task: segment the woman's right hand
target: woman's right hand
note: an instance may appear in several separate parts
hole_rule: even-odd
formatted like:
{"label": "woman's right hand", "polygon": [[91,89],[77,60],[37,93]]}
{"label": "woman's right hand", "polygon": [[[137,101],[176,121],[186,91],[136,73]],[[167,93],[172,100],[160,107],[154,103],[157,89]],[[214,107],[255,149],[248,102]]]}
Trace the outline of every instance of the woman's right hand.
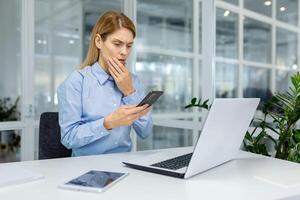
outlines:
{"label": "woman's right hand", "polygon": [[147,104],[142,106],[136,107],[136,105],[128,105],[122,106],[112,113],[106,117],[104,119],[104,127],[109,130],[110,129],[121,126],[126,126],[130,125],[136,120],[151,110],[151,107],[147,107],[149,106]]}

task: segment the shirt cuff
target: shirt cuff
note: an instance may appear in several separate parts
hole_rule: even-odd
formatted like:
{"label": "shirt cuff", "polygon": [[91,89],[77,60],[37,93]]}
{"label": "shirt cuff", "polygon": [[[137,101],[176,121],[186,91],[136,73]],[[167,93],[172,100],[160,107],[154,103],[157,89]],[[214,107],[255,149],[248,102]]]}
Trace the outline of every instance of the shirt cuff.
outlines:
{"label": "shirt cuff", "polygon": [[103,118],[96,120],[92,122],[91,121],[90,127],[93,133],[96,134],[100,134],[100,136],[104,136],[110,134],[109,130],[106,129],[103,124],[104,122],[104,118]]}
{"label": "shirt cuff", "polygon": [[122,98],[124,103],[127,105],[127,104],[134,105],[139,103],[142,99],[142,97],[138,94],[137,90],[134,90],[136,91],[131,94],[127,96]]}

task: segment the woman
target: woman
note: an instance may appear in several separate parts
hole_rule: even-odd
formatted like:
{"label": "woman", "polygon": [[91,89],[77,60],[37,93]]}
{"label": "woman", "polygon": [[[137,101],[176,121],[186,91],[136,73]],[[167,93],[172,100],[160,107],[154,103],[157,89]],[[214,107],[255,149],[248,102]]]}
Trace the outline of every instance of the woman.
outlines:
{"label": "woman", "polygon": [[130,137],[131,124],[139,136],[143,138],[147,137],[152,131],[152,119],[149,112],[151,108],[146,105],[137,107],[135,106],[145,97],[141,83],[138,78],[129,72],[126,66],[126,59],[128,58],[135,36],[135,27],[131,20],[122,13],[114,11],[108,11],[99,18],[92,31],[90,44],[87,56],[80,69],[72,73],[58,88],[59,112],[59,121],[61,129],[61,141],[63,145],[72,150],[72,156],[77,156],[99,154],[130,151],[132,144]]}

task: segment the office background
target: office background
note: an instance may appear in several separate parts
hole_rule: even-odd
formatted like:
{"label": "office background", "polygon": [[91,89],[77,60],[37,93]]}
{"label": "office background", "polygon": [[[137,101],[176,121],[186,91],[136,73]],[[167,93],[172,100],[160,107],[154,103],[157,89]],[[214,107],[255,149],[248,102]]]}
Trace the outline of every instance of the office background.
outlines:
{"label": "office background", "polygon": [[154,125],[154,134],[145,140],[139,140],[133,133],[134,146],[133,150],[139,150],[187,146],[194,144],[201,130],[202,120],[206,113],[195,109],[183,109],[193,96],[212,99],[216,97],[259,97],[264,101],[268,99],[272,93],[288,89],[290,75],[299,70],[300,44],[300,0],[0,0],[0,99],[0,109],[4,104],[4,98],[10,98],[12,104],[19,98],[16,119],[0,118],[0,162],[4,162],[36,159],[38,154],[38,130],[40,113],[47,111],[57,111],[57,101],[56,88],[71,72],[78,68],[87,51],[89,40],[89,34],[98,17],[104,12],[111,9],[123,11],[135,21],[137,29],[137,36],[128,67],[139,76],[148,91],[157,89],[165,92],[159,103],[155,104],[153,109]]}

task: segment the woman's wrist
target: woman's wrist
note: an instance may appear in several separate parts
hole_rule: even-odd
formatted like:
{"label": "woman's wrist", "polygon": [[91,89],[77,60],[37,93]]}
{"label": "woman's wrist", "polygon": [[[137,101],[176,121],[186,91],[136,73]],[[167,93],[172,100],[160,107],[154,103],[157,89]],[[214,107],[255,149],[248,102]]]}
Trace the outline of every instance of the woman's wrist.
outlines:
{"label": "woman's wrist", "polygon": [[112,123],[110,122],[109,117],[105,117],[104,120],[103,124],[104,128],[108,129],[106,130],[111,130],[113,127]]}
{"label": "woman's wrist", "polygon": [[124,95],[125,97],[130,95],[135,92],[135,89],[133,88],[131,89],[126,92],[124,92]]}

